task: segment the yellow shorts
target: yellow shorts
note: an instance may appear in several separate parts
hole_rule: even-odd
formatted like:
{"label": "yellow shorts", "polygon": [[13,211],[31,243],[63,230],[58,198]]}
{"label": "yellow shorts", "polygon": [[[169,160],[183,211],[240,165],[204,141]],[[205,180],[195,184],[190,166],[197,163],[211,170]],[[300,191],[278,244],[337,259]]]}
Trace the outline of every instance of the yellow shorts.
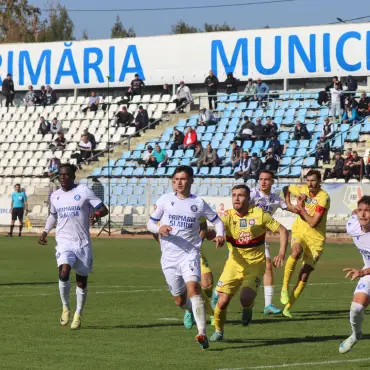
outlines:
{"label": "yellow shorts", "polygon": [[200,263],[201,265],[201,274],[210,273],[212,273],[212,271],[208,263],[208,261],[203,252],[201,251]]}
{"label": "yellow shorts", "polygon": [[304,263],[310,266],[314,269],[320,257],[323,252],[323,247],[324,243],[320,240],[314,239],[309,235],[303,235],[298,233],[292,232],[291,246],[296,243],[300,244],[303,250],[303,254],[302,258]]}
{"label": "yellow shorts", "polygon": [[263,245],[259,247],[251,249],[245,249],[233,248],[232,253],[230,254],[223,271],[217,284],[216,290],[219,292],[225,293],[229,295],[235,295],[241,286],[250,288],[257,293],[257,290],[260,285],[266,268],[265,246]]}

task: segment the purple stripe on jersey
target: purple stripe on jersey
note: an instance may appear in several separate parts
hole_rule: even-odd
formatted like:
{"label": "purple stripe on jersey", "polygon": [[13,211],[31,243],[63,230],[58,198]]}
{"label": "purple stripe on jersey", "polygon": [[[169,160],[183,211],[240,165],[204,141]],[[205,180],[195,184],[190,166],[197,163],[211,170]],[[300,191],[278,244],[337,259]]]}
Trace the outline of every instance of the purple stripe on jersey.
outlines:
{"label": "purple stripe on jersey", "polygon": [[151,220],[157,222],[161,220],[159,219],[157,219],[153,217],[150,217]]}
{"label": "purple stripe on jersey", "polygon": [[218,217],[218,215],[217,215],[214,217],[215,218],[209,221],[213,223]]}

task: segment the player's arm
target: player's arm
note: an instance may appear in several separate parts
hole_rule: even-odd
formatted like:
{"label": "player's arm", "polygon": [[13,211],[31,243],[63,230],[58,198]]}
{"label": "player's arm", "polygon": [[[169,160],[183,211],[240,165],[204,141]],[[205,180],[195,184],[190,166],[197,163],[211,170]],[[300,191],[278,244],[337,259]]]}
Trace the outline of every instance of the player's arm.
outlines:
{"label": "player's arm", "polygon": [[216,248],[222,247],[224,245],[225,241],[225,231],[224,224],[220,218],[210,207],[207,203],[203,201],[204,203],[202,216],[203,216],[214,225],[216,233],[215,237],[212,241],[216,243]]}
{"label": "player's arm", "polygon": [[297,207],[291,204],[288,205],[284,199],[280,198],[280,208],[283,210],[291,212],[297,214],[299,213],[299,211]]}
{"label": "player's arm", "polygon": [[364,269],[362,269],[346,268],[342,270],[345,272],[346,272],[345,278],[349,278],[352,281],[356,279],[357,278],[361,278],[365,276],[370,275],[370,268]]}
{"label": "player's arm", "polygon": [[206,237],[208,229],[207,223],[206,219],[203,219],[202,217],[200,224],[200,236],[203,242]]}
{"label": "player's arm", "polygon": [[315,228],[318,226],[322,219],[326,211],[326,200],[322,205],[318,204],[317,204],[314,215],[312,216],[311,216],[306,212],[304,204],[306,198],[302,196],[297,198],[297,207],[299,210],[299,215],[308,223],[311,228]]}
{"label": "player's arm", "polygon": [[151,215],[147,223],[147,230],[153,234],[154,238],[158,241],[159,241],[159,237],[158,236],[158,240],[154,235],[168,236],[171,231],[172,231],[172,227],[168,225],[165,225],[159,226],[158,223],[161,219],[163,215],[164,211],[164,200],[162,196],[156,203],[154,212]]}
{"label": "player's arm", "polygon": [[50,231],[54,228],[57,221],[57,213],[55,208],[51,202],[50,213],[47,219],[44,230],[40,237],[39,238],[38,243],[42,245],[46,245],[47,243],[46,237]]}
{"label": "player's arm", "polygon": [[95,212],[91,215],[91,219],[90,220],[92,225],[93,225],[100,219],[106,216],[109,212],[106,206],[102,203],[96,207],[95,208]]}

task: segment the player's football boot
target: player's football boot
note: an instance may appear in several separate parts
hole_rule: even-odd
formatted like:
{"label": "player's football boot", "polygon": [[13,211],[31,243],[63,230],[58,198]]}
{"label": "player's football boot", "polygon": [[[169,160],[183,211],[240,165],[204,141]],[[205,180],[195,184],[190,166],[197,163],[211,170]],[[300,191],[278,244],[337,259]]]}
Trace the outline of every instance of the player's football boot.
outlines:
{"label": "player's football boot", "polygon": [[289,309],[284,308],[284,310],[282,312],[283,316],[289,318],[293,318],[292,314],[290,313]]}
{"label": "player's football boot", "polygon": [[280,300],[281,304],[286,305],[289,301],[289,294],[287,290],[281,290],[281,295]]}
{"label": "player's football boot", "polygon": [[206,349],[209,348],[209,344],[208,339],[206,335],[197,335],[196,338],[197,341],[200,345],[202,349]]}
{"label": "player's football boot", "polygon": [[184,314],[184,318],[183,321],[185,328],[190,330],[194,326],[195,322],[194,318],[193,313],[187,310],[186,310]]}
{"label": "player's football boot", "polygon": [[277,315],[281,313],[281,310],[276,307],[272,303],[264,308],[264,315],[267,316],[273,315]]}
{"label": "player's football boot", "polygon": [[217,289],[214,289],[212,294],[211,303],[212,309],[215,309],[216,306],[218,301],[218,294],[216,290]]}
{"label": "player's football boot", "polygon": [[70,311],[67,307],[63,307],[63,310],[60,319],[60,324],[63,326],[67,326],[69,322],[70,318]]}
{"label": "player's football boot", "polygon": [[214,316],[210,316],[210,325],[214,327],[215,325],[215,320]]}
{"label": "player's football boot", "polygon": [[71,326],[72,331],[73,330],[77,330],[81,328],[81,315],[80,315],[77,313],[75,313],[74,316]]}
{"label": "player's football boot", "polygon": [[[358,340],[353,334],[340,344],[339,349],[339,353],[344,354],[350,351],[354,345],[358,342]],[[359,339],[361,339],[362,335],[363,334],[360,334]]]}
{"label": "player's football boot", "polygon": [[242,326],[246,326],[245,327],[249,325],[252,319],[253,309],[252,307],[247,307],[249,308],[243,308],[242,317],[242,321],[241,319]]}
{"label": "player's football boot", "polygon": [[223,333],[218,331],[215,331],[211,337],[210,336],[210,341],[212,342],[216,342],[224,340],[223,339]]}

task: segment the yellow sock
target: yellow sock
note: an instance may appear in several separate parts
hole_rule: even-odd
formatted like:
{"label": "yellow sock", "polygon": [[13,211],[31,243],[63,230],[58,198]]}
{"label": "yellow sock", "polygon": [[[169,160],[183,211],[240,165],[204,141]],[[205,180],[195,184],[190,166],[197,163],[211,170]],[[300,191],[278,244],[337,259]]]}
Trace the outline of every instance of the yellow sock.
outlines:
{"label": "yellow sock", "polygon": [[[206,315],[207,314],[209,316],[213,316],[214,314],[214,312],[212,308],[211,304],[207,295],[205,291],[206,290],[201,289],[201,295],[203,300],[205,304]],[[212,295],[212,287],[211,289],[211,297]]]}
{"label": "yellow sock", "polygon": [[284,274],[283,285],[282,290],[288,291],[289,281],[290,283],[291,278],[297,264],[298,260],[294,259],[293,257],[289,256],[285,266]]}
{"label": "yellow sock", "polygon": [[287,309],[290,309],[303,291],[306,285],[306,282],[301,281],[300,280],[298,284],[292,293],[289,300],[288,304],[284,307]]}
{"label": "yellow sock", "polygon": [[217,306],[216,306],[214,311],[215,325],[215,330],[219,332],[224,332],[224,327],[226,320],[227,310],[222,310]]}

